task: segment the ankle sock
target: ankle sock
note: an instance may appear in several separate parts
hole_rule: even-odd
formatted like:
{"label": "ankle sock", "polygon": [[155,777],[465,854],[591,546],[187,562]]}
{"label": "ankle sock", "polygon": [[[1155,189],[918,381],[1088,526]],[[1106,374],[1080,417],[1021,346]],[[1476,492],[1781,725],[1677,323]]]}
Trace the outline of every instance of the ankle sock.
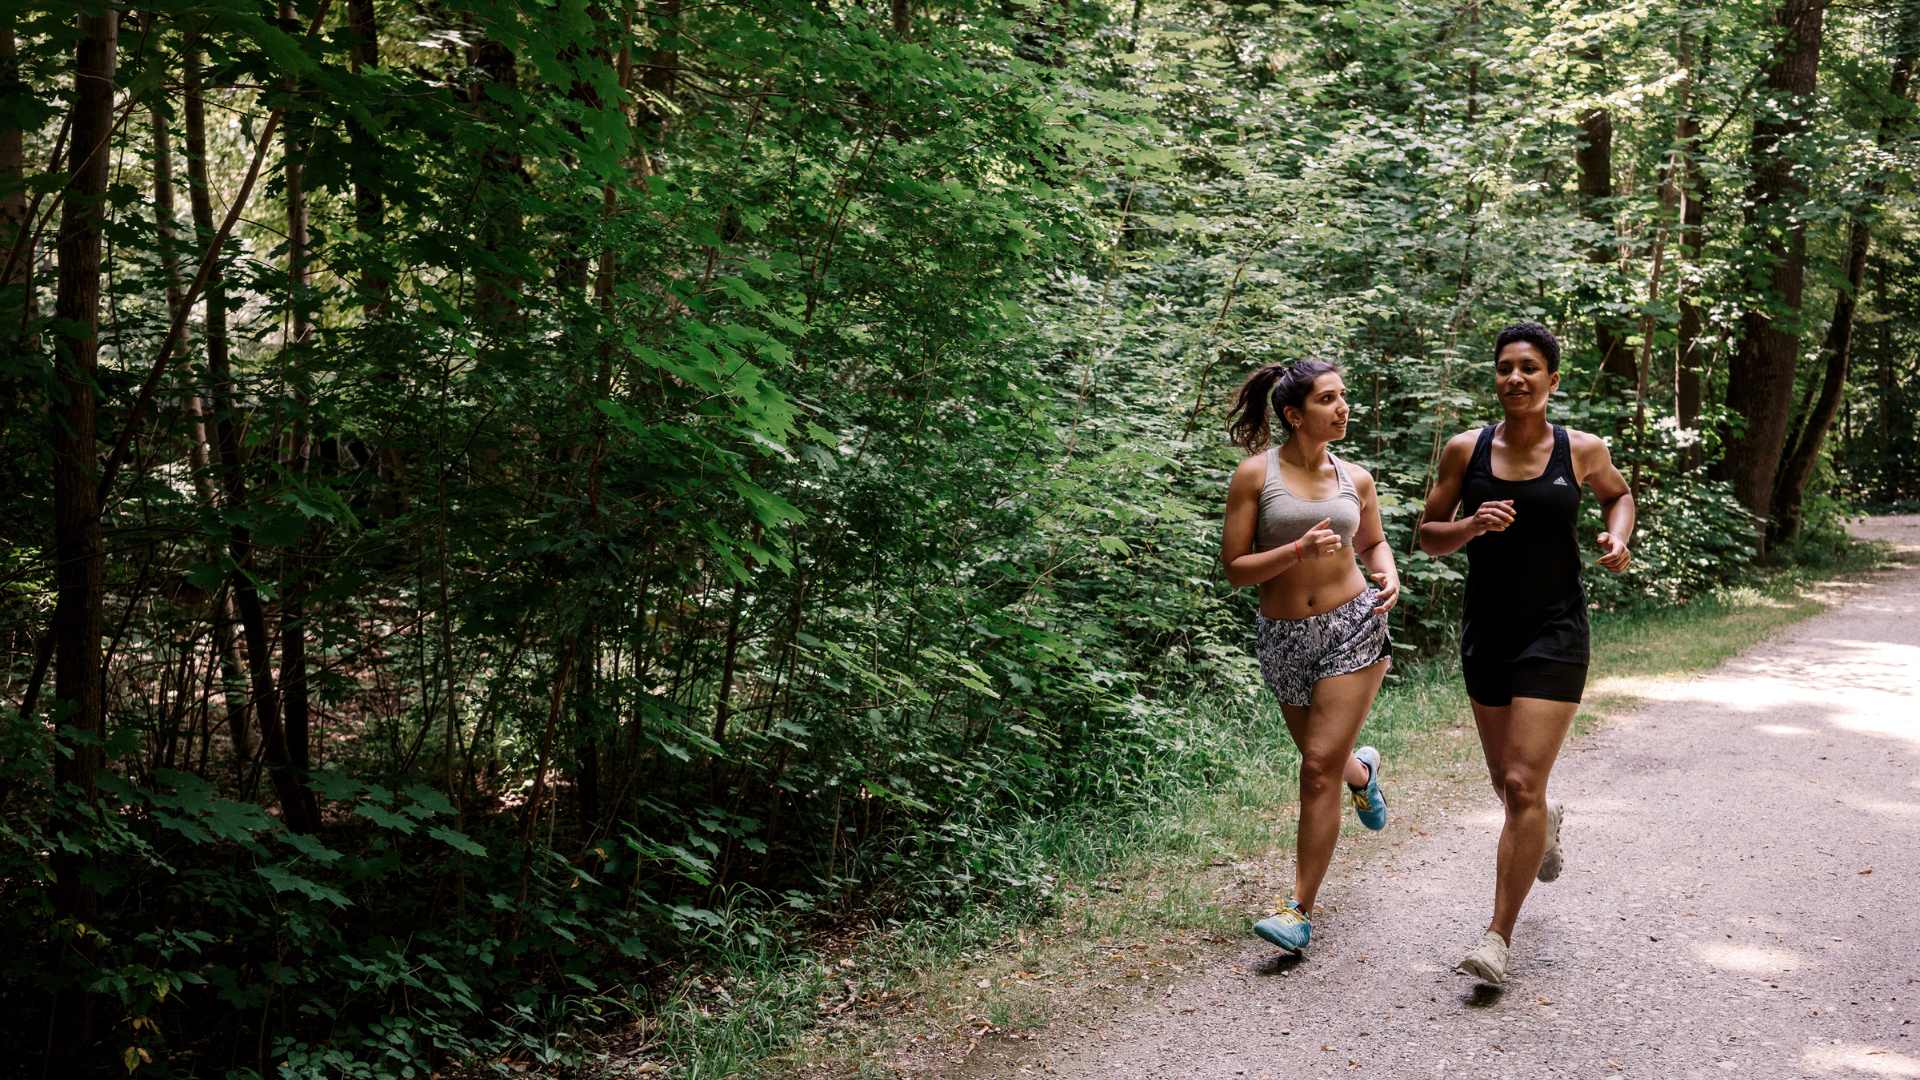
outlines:
{"label": "ankle sock", "polygon": [[1372,767],[1362,760],[1363,767],[1367,767],[1368,779],[1361,784],[1356,785],[1349,782],[1347,785],[1352,792],[1359,793],[1365,791],[1370,784],[1373,776],[1373,771]]}

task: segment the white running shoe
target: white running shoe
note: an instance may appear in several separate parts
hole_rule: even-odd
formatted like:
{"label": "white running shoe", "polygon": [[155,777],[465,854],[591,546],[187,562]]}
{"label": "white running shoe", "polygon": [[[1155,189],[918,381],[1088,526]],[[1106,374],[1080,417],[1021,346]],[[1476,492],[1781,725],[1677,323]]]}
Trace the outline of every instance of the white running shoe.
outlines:
{"label": "white running shoe", "polygon": [[1550,803],[1547,812],[1547,843],[1537,874],[1537,881],[1548,882],[1556,880],[1561,874],[1564,864],[1560,835],[1565,811],[1564,804]]}
{"label": "white running shoe", "polygon": [[1499,986],[1504,984],[1509,956],[1509,944],[1496,932],[1489,929],[1484,934],[1478,946],[1457,964],[1457,971],[1469,974],[1490,985]]}

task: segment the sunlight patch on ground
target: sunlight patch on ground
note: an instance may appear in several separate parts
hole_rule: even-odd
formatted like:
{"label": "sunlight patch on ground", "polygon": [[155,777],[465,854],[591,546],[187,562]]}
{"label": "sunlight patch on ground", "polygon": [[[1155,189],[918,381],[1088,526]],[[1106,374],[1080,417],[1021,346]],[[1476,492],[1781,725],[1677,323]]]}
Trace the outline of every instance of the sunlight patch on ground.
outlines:
{"label": "sunlight patch on ground", "polygon": [[1827,1046],[1810,1047],[1803,1056],[1803,1067],[1810,1071],[1823,1074],[1840,1072],[1861,1073],[1872,1076],[1920,1078],[1920,1060],[1898,1052],[1861,1044],[1836,1044]]}
{"label": "sunlight patch on ground", "polygon": [[[1894,739],[1920,747],[1920,710],[1913,706],[1914,696],[1920,692],[1920,647],[1889,642],[1831,637],[1820,643],[1830,651],[1818,661],[1825,687],[1795,685],[1803,659],[1796,656],[1781,657],[1782,673],[1779,677],[1755,673],[1745,677],[1692,680],[1616,677],[1598,681],[1595,692],[1630,695],[1648,702],[1696,704],[1722,710],[1773,716],[1753,726],[1757,732],[1778,737],[1801,737],[1818,734],[1821,728]],[[1798,723],[1775,720],[1783,711]]]}
{"label": "sunlight patch on ground", "polygon": [[1789,972],[1805,964],[1795,953],[1785,950],[1727,942],[1708,942],[1693,945],[1691,950],[1697,957],[1716,968],[1754,975],[1769,975]]}
{"label": "sunlight patch on ground", "polygon": [[1920,802],[1898,802],[1890,800],[1871,800],[1849,795],[1840,797],[1843,804],[1858,812],[1902,819],[1920,818]]}

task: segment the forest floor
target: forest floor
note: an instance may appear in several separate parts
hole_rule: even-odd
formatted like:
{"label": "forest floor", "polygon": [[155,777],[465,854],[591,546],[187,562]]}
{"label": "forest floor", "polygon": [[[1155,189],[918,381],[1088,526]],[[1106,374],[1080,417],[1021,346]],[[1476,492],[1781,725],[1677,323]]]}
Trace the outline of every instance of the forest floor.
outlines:
{"label": "forest floor", "polygon": [[[1920,1077],[1920,913],[1907,892],[1920,869],[1920,534],[1920,515],[1869,519],[1855,534],[1894,545],[1897,567],[1822,583],[1799,595],[1754,598],[1704,623],[1631,627],[1606,641],[1579,728],[1554,772],[1553,797],[1568,804],[1565,875],[1535,889],[1517,930],[1507,987],[1496,992],[1450,970],[1485,926],[1499,816],[1468,720],[1459,718],[1408,738],[1386,773],[1394,818],[1382,837],[1348,830],[1325,886],[1307,959],[1292,962],[1245,931],[1291,879],[1289,851],[1164,864],[1110,886],[1114,902],[1140,908],[1125,924],[1073,912],[928,979],[950,989],[904,993],[905,1007],[852,1009],[841,1034],[790,1060],[794,1075],[1137,1078],[1385,1076]],[[1276,810],[1266,829],[1290,832],[1291,813]]]}

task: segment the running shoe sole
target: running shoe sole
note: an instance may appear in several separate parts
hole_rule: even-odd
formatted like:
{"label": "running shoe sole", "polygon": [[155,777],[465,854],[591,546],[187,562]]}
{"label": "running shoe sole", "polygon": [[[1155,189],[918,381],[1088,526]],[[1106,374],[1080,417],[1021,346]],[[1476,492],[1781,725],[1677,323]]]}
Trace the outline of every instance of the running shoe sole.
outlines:
{"label": "running shoe sole", "polygon": [[1554,803],[1549,805],[1548,811],[1547,846],[1537,873],[1537,881],[1552,882],[1560,876],[1564,867],[1564,858],[1560,840],[1565,811],[1563,804]]}
{"label": "running shoe sole", "polygon": [[1369,769],[1369,780],[1367,786],[1359,791],[1349,791],[1358,818],[1365,827],[1375,832],[1385,829],[1388,819],[1387,805],[1380,783],[1381,764],[1378,750],[1371,746],[1364,746],[1355,751],[1355,756],[1365,762]]}

